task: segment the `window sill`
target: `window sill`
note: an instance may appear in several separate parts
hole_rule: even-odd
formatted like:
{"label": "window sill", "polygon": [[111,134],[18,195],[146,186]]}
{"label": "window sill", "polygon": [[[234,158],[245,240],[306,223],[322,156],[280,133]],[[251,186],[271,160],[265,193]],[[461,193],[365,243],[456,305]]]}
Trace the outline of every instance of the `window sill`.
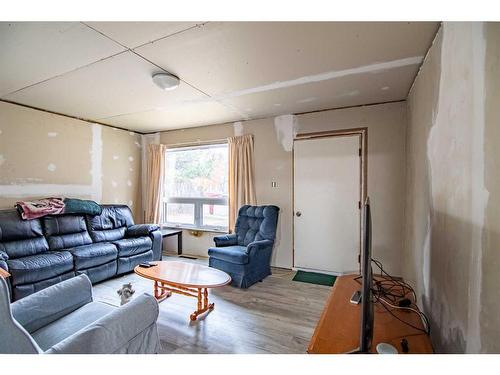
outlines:
{"label": "window sill", "polygon": [[162,228],[177,229],[191,231],[195,231],[212,233],[229,234],[229,230],[220,229],[212,228],[214,229],[208,228],[200,228],[185,226],[177,226],[165,224],[162,224],[161,227]]}

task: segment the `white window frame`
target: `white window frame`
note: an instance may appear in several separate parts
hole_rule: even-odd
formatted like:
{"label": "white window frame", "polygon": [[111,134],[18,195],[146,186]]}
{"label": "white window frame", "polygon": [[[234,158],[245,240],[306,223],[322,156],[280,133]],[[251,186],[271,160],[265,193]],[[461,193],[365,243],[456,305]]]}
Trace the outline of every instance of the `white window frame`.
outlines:
{"label": "white window frame", "polygon": [[[228,226],[216,226],[204,225],[203,220],[203,205],[224,205],[228,206],[228,218],[229,216],[229,202],[228,197],[217,198],[195,197],[170,197],[164,196],[163,200],[162,222],[164,226],[184,229],[228,233]],[[194,206],[194,224],[167,222],[167,205],[170,203],[185,204],[190,204]],[[197,145],[175,148],[180,149],[196,149],[223,144],[228,144],[225,142],[220,142],[216,143],[212,143],[200,145]]]}

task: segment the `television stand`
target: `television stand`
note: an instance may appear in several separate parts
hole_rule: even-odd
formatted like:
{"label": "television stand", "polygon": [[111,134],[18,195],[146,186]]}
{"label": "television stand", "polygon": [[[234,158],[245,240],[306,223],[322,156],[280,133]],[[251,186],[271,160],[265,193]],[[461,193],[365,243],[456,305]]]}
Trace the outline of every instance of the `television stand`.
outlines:
{"label": "television stand", "polygon": [[[349,302],[354,292],[359,289],[359,284],[356,280],[357,274],[338,277],[329,296],[308,348],[307,353],[336,354],[354,352],[359,345],[360,335],[360,322],[361,304],[357,305]],[[384,342],[395,346],[399,353],[404,353],[400,342],[406,338],[410,354],[425,353],[433,353],[432,347],[429,336],[403,323],[389,313],[389,312],[377,302],[374,306],[374,332],[370,352],[375,353],[377,344]],[[418,315],[414,313],[396,309],[390,310],[398,317],[410,323],[415,326],[423,329],[423,325]],[[375,280],[380,276],[374,276]]]}

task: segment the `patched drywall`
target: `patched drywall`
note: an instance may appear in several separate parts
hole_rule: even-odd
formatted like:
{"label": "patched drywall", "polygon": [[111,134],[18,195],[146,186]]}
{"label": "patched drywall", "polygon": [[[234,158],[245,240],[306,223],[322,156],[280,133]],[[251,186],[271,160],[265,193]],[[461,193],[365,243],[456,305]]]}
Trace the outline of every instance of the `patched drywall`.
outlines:
{"label": "patched drywall", "polygon": [[[280,207],[279,225],[276,244],[273,254],[272,265],[291,269],[293,262],[293,251],[292,173],[293,159],[291,143],[296,132],[313,132],[364,127],[368,127],[368,190],[373,202],[374,230],[374,255],[383,262],[389,271],[400,275],[401,254],[403,243],[405,172],[405,149],[406,107],[404,103],[396,103],[327,111],[296,116],[283,116],[258,120],[243,121],[241,127],[228,124],[162,132],[160,142],[166,144],[187,144],[199,141],[206,141],[222,139],[235,135],[235,131],[254,135],[255,155],[255,179],[258,204],[274,204]],[[194,238],[185,231],[184,253],[206,256],[208,247],[213,245],[212,238],[214,233],[204,233],[202,237]],[[169,239],[166,243],[166,250],[176,251],[175,239]],[[272,182],[276,182],[276,187],[272,187]]]}
{"label": "patched drywall", "polygon": [[95,200],[102,203],[112,203],[131,204],[137,221],[141,219],[141,209],[139,180],[141,153],[141,137],[137,134],[24,107],[0,101],[0,208],[11,208],[16,201],[51,196],[61,196]]}
{"label": "patched drywall", "polygon": [[298,125],[297,117],[293,115],[282,115],[274,118],[274,127],[276,132],[276,136],[279,143],[285,151],[292,152],[293,148],[294,139],[297,133]]}
{"label": "patched drywall", "polygon": [[[490,351],[485,346],[483,338],[487,333],[481,331],[480,326],[484,326],[481,309],[484,296],[494,292],[484,287],[486,280],[482,273],[485,232],[485,214],[491,190],[485,184],[485,160],[491,157],[485,148],[485,103],[491,103],[491,98],[485,94],[485,81],[485,68],[490,63],[490,75],[494,70],[491,64],[491,56],[485,57],[485,47],[498,44],[498,36],[485,35],[485,25],[480,23],[444,23],[429,52],[408,98],[407,171],[406,236],[403,264],[404,276],[415,286],[423,308],[431,320],[433,346],[439,352],[469,352]],[[498,302],[494,301],[493,306],[498,306]]]}
{"label": "patched drywall", "polygon": [[141,152],[142,148],[141,135],[134,132],[123,131],[115,128],[106,127],[102,127],[102,141],[103,145],[102,156],[102,202],[121,204],[125,204],[129,206],[134,213],[136,221],[142,221],[141,182]]}

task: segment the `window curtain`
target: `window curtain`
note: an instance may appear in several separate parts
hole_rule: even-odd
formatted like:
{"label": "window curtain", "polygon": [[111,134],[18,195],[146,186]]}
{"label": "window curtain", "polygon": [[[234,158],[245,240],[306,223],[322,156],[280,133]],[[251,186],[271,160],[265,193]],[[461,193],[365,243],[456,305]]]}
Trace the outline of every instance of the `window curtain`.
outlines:
{"label": "window curtain", "polygon": [[229,152],[229,179],[228,183],[229,193],[229,226],[230,230],[234,230],[236,220],[239,208],[244,204],[256,205],[254,162],[254,147],[252,135],[245,135],[228,138]]}
{"label": "window curtain", "polygon": [[166,146],[161,144],[149,144],[147,152],[147,173],[146,177],[147,181],[147,190],[146,192],[147,196],[145,212],[145,223],[153,223],[160,224],[162,216],[162,210],[163,204],[162,204],[164,185],[165,163],[165,156]]}

